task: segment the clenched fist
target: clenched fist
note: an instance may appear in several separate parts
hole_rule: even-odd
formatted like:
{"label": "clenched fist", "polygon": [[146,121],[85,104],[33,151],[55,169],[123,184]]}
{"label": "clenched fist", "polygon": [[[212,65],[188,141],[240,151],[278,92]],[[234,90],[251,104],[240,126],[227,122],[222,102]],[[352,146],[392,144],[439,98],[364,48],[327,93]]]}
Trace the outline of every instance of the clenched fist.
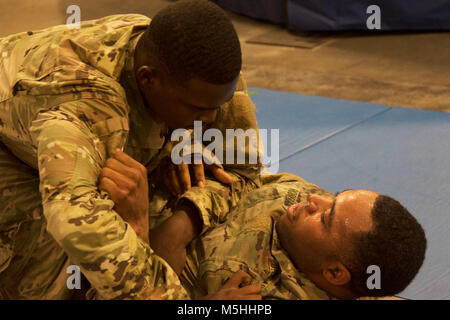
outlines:
{"label": "clenched fist", "polygon": [[147,243],[149,243],[148,201],[148,188],[147,171],[144,166],[117,148],[115,154],[106,161],[105,166],[101,171],[99,182],[99,189],[108,192],[112,200],[115,204],[114,209],[126,222],[128,222],[138,235]]}

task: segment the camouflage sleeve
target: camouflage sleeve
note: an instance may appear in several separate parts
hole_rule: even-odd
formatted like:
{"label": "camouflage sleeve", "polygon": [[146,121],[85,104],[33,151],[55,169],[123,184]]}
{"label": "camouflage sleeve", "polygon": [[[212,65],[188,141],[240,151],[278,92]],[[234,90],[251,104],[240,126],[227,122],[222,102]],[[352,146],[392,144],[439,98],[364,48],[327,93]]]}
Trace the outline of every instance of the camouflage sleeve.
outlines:
{"label": "camouflage sleeve", "polygon": [[114,204],[107,194],[98,190],[97,185],[99,173],[107,156],[105,145],[109,140],[115,140],[117,145],[124,133],[109,133],[102,137],[94,134],[89,124],[78,117],[75,111],[85,102],[77,101],[67,103],[49,111],[41,112],[33,122],[31,130],[38,154],[40,181],[40,191],[42,196],[44,213],[48,223],[48,231],[64,250],[75,264],[79,265],[81,270],[102,299],[189,299],[177,276],[165,261],[155,255],[152,249],[138,237],[134,231],[113,209]]}
{"label": "camouflage sleeve", "polygon": [[229,212],[244,198],[246,194],[260,185],[257,181],[239,175],[239,174],[228,172],[232,178],[232,184],[229,186],[212,179],[206,179],[206,183],[203,188],[197,187],[193,187],[186,192],[178,199],[177,203],[184,201],[189,201],[197,208],[203,223],[201,234],[214,227],[226,221]]}

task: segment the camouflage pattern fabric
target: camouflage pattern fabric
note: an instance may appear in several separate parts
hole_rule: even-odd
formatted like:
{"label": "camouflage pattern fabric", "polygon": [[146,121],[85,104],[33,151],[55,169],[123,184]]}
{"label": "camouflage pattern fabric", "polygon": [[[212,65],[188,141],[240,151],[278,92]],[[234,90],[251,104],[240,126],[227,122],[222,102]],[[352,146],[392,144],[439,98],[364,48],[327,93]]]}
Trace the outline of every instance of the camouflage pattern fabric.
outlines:
{"label": "camouflage pattern fabric", "polygon": [[[333,299],[326,292],[316,287],[304,274],[297,270],[280,245],[275,227],[275,223],[281,215],[285,213],[288,207],[306,198],[310,194],[333,196],[326,191],[294,175],[284,174],[261,175],[261,185],[257,188],[248,188],[246,192],[239,195],[239,201],[233,206],[220,201],[222,197],[212,202],[208,199],[201,199],[194,189],[187,192],[182,197],[196,204],[201,211],[212,213],[211,219],[226,222],[204,230],[201,237],[193,242],[189,249],[187,265],[183,272],[183,285],[194,296],[200,296],[217,291],[232,274],[239,270],[243,270],[253,277],[253,283],[262,283],[262,299]],[[226,208],[231,210],[226,214],[221,210],[216,208]]]}
{"label": "camouflage pattern fabric", "polygon": [[0,168],[8,167],[9,171],[2,171],[0,182],[0,193],[1,197],[0,206],[0,263],[0,299],[12,298],[17,299],[32,299],[38,297],[45,299],[71,299],[75,293],[68,290],[66,284],[67,276],[66,269],[71,263],[62,249],[46,231],[46,224],[42,208],[41,199],[38,191],[39,181],[37,172],[13,156],[4,146],[0,145]]}
{"label": "camouflage pattern fabric", "polygon": [[[290,206],[306,199],[311,193],[327,197],[333,197],[331,193],[292,174],[282,173],[261,175],[258,185],[233,175],[233,185],[227,197],[213,197],[214,190],[221,184],[208,180],[206,187],[212,193],[211,197],[204,198],[193,189],[186,192],[179,201],[183,200],[190,201],[205,215],[209,214],[211,223],[209,228],[204,228],[200,237],[192,242],[188,250],[188,259],[181,278],[182,283],[191,296],[197,298],[217,291],[237,270],[243,270],[253,277],[253,282],[262,284],[262,299],[336,300],[337,299],[316,286],[307,276],[297,269],[281,246],[275,226],[278,220]],[[402,300],[402,298],[389,296],[390,297],[362,297],[357,300]]]}
{"label": "camouflage pattern fabric", "polygon": [[[0,163],[0,282],[5,298],[63,299],[69,295],[58,281],[66,278],[65,265],[77,264],[94,289],[96,299],[183,299],[188,297],[177,276],[165,261],[155,255],[153,251],[113,209],[114,204],[107,194],[98,190],[98,176],[104,163],[116,148],[120,148],[147,167],[150,179],[161,161],[169,155],[172,147],[165,124],[157,121],[146,107],[135,81],[133,60],[136,43],[151,21],[146,16],[129,14],[111,16],[82,23],[80,29],[69,29],[64,25],[37,31],[20,33],[0,39],[0,140],[6,146],[5,157],[16,157]],[[257,128],[253,105],[246,92],[245,81],[241,79],[233,99],[222,107],[216,125],[221,131],[225,128]],[[235,169],[245,176],[255,179],[260,165],[253,166],[239,165]]]}

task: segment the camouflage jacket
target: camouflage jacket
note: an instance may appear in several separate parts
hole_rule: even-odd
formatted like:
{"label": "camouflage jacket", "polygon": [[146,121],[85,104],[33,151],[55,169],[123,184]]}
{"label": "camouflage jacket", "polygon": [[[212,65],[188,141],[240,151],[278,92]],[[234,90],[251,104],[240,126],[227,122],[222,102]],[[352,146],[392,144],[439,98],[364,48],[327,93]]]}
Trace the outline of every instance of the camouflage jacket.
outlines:
{"label": "camouflage jacket", "polygon": [[[288,174],[262,175],[261,187],[243,192],[237,196],[241,199],[232,207],[226,203],[220,203],[222,198],[216,199],[212,206],[210,200],[201,198],[194,190],[188,191],[183,197],[197,205],[200,210],[208,211],[212,220],[225,222],[213,228],[205,229],[200,237],[190,246],[187,264],[183,274],[183,283],[187,290],[194,296],[200,296],[210,293],[216,292],[233,273],[239,270],[243,270],[252,276],[254,283],[262,283],[262,293],[263,299],[333,299],[326,292],[316,287],[303,273],[296,269],[292,262],[280,245],[275,225],[279,217],[286,212],[288,207],[306,198],[308,194],[314,193],[328,196],[332,196],[328,192],[294,175]],[[210,187],[217,183],[208,180]],[[216,210],[209,210],[213,206]]]}
{"label": "camouflage jacket", "polygon": [[[39,172],[42,203],[48,231],[74,263],[78,265],[100,297],[107,299],[134,298],[180,299],[189,297],[180,285],[178,278],[165,261],[156,256],[150,247],[138,238],[132,228],[113,210],[114,204],[107,194],[98,190],[98,177],[105,160],[119,147],[147,167],[150,174],[156,168],[162,159],[170,154],[171,144],[168,140],[166,126],[154,119],[146,107],[135,81],[133,59],[136,43],[151,21],[146,16],[130,14],[111,16],[82,23],[80,29],[71,29],[63,25],[33,32],[25,32],[0,39],[0,139],[15,156]],[[246,92],[245,82],[241,79],[232,100],[221,107],[215,127],[224,130],[228,128],[257,128],[254,107]],[[233,165],[228,167],[250,178],[258,175],[259,166]],[[11,257],[5,256],[0,266],[0,272],[8,267]],[[6,230],[17,221],[2,221],[0,228]]]}

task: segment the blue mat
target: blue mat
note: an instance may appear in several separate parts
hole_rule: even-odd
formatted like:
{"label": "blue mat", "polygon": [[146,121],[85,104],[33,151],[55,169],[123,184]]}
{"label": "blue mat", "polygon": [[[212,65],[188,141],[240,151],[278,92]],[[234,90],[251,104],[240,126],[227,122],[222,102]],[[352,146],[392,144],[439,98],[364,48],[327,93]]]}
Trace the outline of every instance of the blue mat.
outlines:
{"label": "blue mat", "polygon": [[402,108],[394,108],[364,103],[317,97],[257,89],[250,89],[253,93],[252,98],[257,108],[258,124],[260,128],[278,128],[280,132],[280,155],[279,172],[292,172],[332,192],[336,192],[349,188],[365,188],[393,196],[408,208],[423,226],[427,235],[428,245],[425,263],[412,283],[399,296],[412,299],[450,299],[450,160],[450,114]]}
{"label": "blue mat", "polygon": [[[362,122],[390,109],[390,107],[372,104],[362,104],[358,102],[295,94],[283,92],[257,89],[257,94],[250,96],[256,107],[256,113],[258,121],[258,127],[261,129],[279,128],[280,141],[279,152],[279,160],[281,161],[321,141],[322,140],[346,130]],[[270,150],[269,146],[264,142],[264,150]]]}

